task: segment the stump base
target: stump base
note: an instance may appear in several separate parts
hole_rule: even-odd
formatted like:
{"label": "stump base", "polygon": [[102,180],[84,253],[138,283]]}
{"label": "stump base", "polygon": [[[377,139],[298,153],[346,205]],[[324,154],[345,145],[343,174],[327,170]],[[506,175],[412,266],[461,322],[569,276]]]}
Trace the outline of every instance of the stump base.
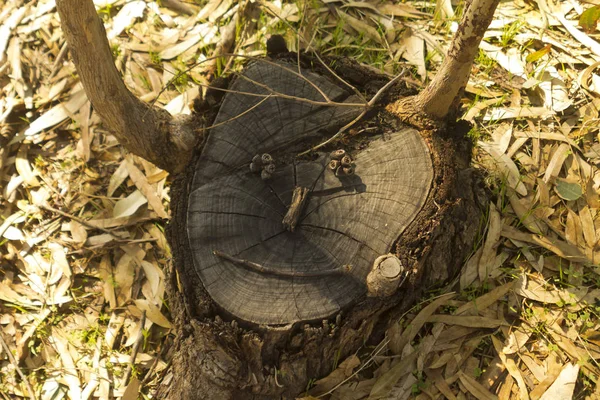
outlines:
{"label": "stump base", "polygon": [[[284,326],[255,326],[237,321],[219,309],[209,297],[195,271],[188,239],[184,228],[186,221],[188,192],[194,164],[172,183],[172,201],[173,219],[167,231],[174,257],[168,276],[168,291],[171,314],[177,334],[172,362],[172,379],[160,386],[157,397],[163,399],[265,399],[294,398],[306,390],[309,380],[321,378],[331,372],[334,359],[343,360],[368,341],[375,342],[382,339],[387,327],[417,302],[427,288],[441,285],[456,275],[472,249],[480,224],[480,219],[487,203],[485,191],[478,172],[470,168],[471,144],[465,136],[468,126],[459,124],[446,130],[422,132],[431,152],[434,171],[434,182],[425,205],[395,244],[396,253],[410,274],[396,294],[386,298],[367,297],[328,320],[308,323],[300,322]],[[337,64],[340,70],[335,71],[355,84],[356,79],[385,82],[379,76],[364,79],[369,73],[365,69],[348,62]],[[392,115],[380,109],[377,120],[400,125]]]}

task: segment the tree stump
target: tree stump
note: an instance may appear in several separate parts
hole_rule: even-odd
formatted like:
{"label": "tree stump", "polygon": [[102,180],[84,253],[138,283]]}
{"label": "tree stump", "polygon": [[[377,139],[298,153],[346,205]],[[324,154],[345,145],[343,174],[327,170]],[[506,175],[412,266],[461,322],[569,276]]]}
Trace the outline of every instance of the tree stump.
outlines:
{"label": "tree stump", "polygon": [[[336,359],[343,359],[370,340],[380,340],[389,322],[413,305],[425,288],[442,283],[455,274],[473,247],[481,213],[481,188],[470,166],[470,145],[464,137],[465,127],[455,126],[443,131],[420,131],[405,125],[384,109],[386,97],[360,121],[353,132],[330,147],[298,158],[298,154],[324,140],[361,115],[360,96],[314,58],[284,53],[274,59],[254,60],[230,83],[219,106],[202,105],[217,115],[193,164],[174,182],[172,199],[173,219],[168,232],[175,259],[169,289],[172,316],[179,330],[173,360],[173,380],[159,388],[160,399],[262,399],[293,398],[305,391],[310,380],[329,374]],[[387,79],[342,58],[329,65],[340,78],[372,95]],[[395,86],[394,97],[405,87]]]}

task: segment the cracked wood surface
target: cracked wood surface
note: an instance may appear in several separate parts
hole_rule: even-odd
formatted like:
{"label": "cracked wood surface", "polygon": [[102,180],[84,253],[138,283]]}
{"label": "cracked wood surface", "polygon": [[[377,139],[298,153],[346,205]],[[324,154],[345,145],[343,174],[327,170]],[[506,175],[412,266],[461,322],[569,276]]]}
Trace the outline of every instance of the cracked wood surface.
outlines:
{"label": "cracked wood surface", "polygon": [[[406,128],[389,136],[373,138],[365,149],[351,152],[355,163],[355,175],[338,178],[328,167],[330,153],[317,153],[315,160],[283,162],[305,146],[307,139],[319,139],[323,130],[334,131],[361,113],[361,107],[324,106],[316,103],[325,101],[323,95],[336,102],[358,102],[342,85],[303,69],[302,74],[320,89],[322,93],[296,74],[272,64],[260,63],[251,64],[231,86],[229,90],[273,95],[268,98],[231,92],[226,95],[214,125],[228,120],[211,131],[197,165],[190,193],[187,223],[187,231],[196,271],[213,300],[226,311],[243,320],[261,324],[283,324],[329,317],[365,294],[365,280],[376,258],[391,251],[392,245],[422,207],[430,190],[433,174],[428,148],[417,131]],[[282,221],[291,203],[294,189],[299,186],[311,189],[306,204],[293,232],[287,230]],[[278,162],[272,178],[266,181],[250,171],[249,165],[254,155],[271,153]],[[293,100],[289,96],[305,98],[313,102]]]}

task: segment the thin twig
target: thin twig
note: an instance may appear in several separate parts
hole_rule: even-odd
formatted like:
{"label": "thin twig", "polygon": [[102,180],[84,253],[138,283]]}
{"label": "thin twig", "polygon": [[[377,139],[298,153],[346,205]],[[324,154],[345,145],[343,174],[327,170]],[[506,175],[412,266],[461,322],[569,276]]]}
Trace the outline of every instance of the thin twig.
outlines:
{"label": "thin twig", "polygon": [[49,79],[48,80],[52,78],[57,74],[60,69],[59,67],[62,62],[63,61],[68,49],[68,46],[66,40],[65,40],[57,56],[56,57],[54,64],[53,64],[51,72],[47,79]]}
{"label": "thin twig", "polygon": [[323,142],[303,152],[298,154],[297,156],[303,156],[324,146],[335,140],[348,129],[356,123],[367,113],[368,109],[366,107],[359,115],[350,122],[344,126],[334,135],[330,138]]}
{"label": "thin twig", "polygon": [[217,250],[213,250],[213,254],[232,263],[246,267],[256,272],[271,275],[286,277],[318,277],[342,274],[346,274],[350,272],[352,266],[347,266],[347,265],[333,269],[309,272],[293,271],[287,271],[282,269],[270,268],[254,262],[232,256]]}
{"label": "thin twig", "polygon": [[[238,22],[241,18],[240,15],[243,11],[239,6],[235,14],[221,32],[221,36],[220,40],[217,44],[215,49],[213,52],[213,57],[220,57],[221,54],[231,51],[233,46],[235,42],[236,29]],[[206,78],[210,81],[215,72],[217,65],[219,62],[219,58],[215,58],[207,68],[207,73]]]}
{"label": "thin twig", "polygon": [[[143,387],[147,384],[155,370],[157,365],[160,360],[160,358],[159,354],[156,354],[156,357],[155,357],[153,362],[143,379],[140,383],[140,386]],[[163,339],[167,337],[167,335],[166,334],[163,338]]]}
{"label": "thin twig", "polygon": [[[336,73],[324,62],[316,51],[312,53],[317,59],[321,64],[324,67],[337,79],[342,83],[347,86],[354,91],[357,96],[362,100],[366,102],[366,100],[362,93],[358,89],[342,78]],[[284,19],[270,8],[267,4],[260,4],[265,8],[274,16],[278,18],[282,22],[288,26],[288,28],[295,32],[298,42],[302,39],[305,43],[309,50],[312,46],[312,42],[317,32],[315,31],[309,43],[299,33],[288,21]],[[300,56],[300,47],[298,43],[297,55],[298,54],[298,61]],[[300,69],[299,62],[298,62],[298,69]],[[302,14],[305,15],[305,12]]]}
{"label": "thin twig", "polygon": [[310,191],[311,189],[300,186],[296,186],[293,192],[292,199],[291,203],[286,214],[283,219],[282,223],[285,229],[293,233],[299,221],[301,216]]}
{"label": "thin twig", "polygon": [[0,332],[0,341],[4,350],[6,353],[11,363],[21,378],[25,385],[27,389],[29,394],[29,398],[32,400],[36,400],[36,397],[31,385],[27,378],[22,371],[19,366],[17,361],[11,351],[3,336]]}
{"label": "thin twig", "polygon": [[140,324],[140,329],[132,350],[129,363],[125,372],[122,382],[122,386],[125,388],[128,382],[134,365],[135,365],[135,361],[143,338],[143,331],[146,319],[146,313],[145,309],[142,313]]}
{"label": "thin twig", "polygon": [[327,103],[331,103],[332,102],[326,94],[313,82],[300,73],[293,70],[275,62],[271,61],[267,59],[257,59],[264,62],[270,65],[278,67],[283,69],[299,77],[304,80],[308,83],[316,90],[317,90],[326,101]]}
{"label": "thin twig", "polygon": [[225,124],[233,121],[241,117],[250,112],[259,106],[267,100],[273,96],[269,95],[248,109],[242,112],[237,115],[226,120],[212,125],[208,127],[204,128],[205,130],[212,129]]}
{"label": "thin twig", "polygon": [[278,388],[283,388],[284,386],[280,384],[279,383],[277,378],[278,374],[277,367],[275,367],[274,372],[274,378],[276,386],[280,387]]}
{"label": "thin twig", "polygon": [[405,68],[401,73],[397,75],[379,90],[367,104],[367,107],[354,119],[349,123],[344,126],[334,135],[330,138],[323,142],[297,155],[300,156],[307,154],[320,148],[330,143],[335,140],[348,129],[351,127],[363,117],[369,109],[371,109],[384,92],[405,74],[406,70]]}
{"label": "thin twig", "polygon": [[[383,351],[386,347],[390,340],[388,337],[379,343],[364,364],[359,368],[352,374],[331,389],[327,392],[316,397],[321,398],[328,395],[332,393],[341,386],[353,378],[364,369],[370,365],[377,355]],[[404,317],[414,310],[420,307],[424,304],[428,302],[432,302],[437,299],[448,294],[454,292],[448,292],[422,301],[416,304],[404,312],[396,321],[401,321]]]}
{"label": "thin twig", "polygon": [[[156,102],[160,96],[167,88],[171,83],[176,81],[181,76],[200,65],[219,57],[238,57],[269,64],[287,71],[305,81],[321,93],[322,91],[315,84],[305,77],[293,70],[282,65],[263,58],[252,56],[233,53],[224,53],[218,56],[209,57],[192,65],[184,70],[176,73],[172,71],[167,71],[175,74],[162,89],[157,94],[154,100],[148,103],[149,107],[143,115],[143,118],[149,110]],[[269,89],[272,93],[271,96],[291,98],[298,101],[321,106],[333,106],[352,107],[365,106],[367,103],[342,103],[331,101],[321,102],[293,96],[284,95]],[[206,87],[215,90],[235,93],[258,97],[265,97],[269,95],[263,94],[244,92],[209,86],[209,84],[204,84],[198,83],[197,85],[201,87]]]}
{"label": "thin twig", "polygon": [[332,393],[337,389],[360,373],[364,369],[371,365],[377,355],[387,348],[386,347],[390,340],[386,338],[378,344],[365,363],[359,367],[356,371],[341,382],[328,391],[316,397],[318,399],[328,395]]}
{"label": "thin twig", "polygon": [[124,244],[130,244],[149,243],[156,242],[159,240],[156,238],[147,238],[143,239],[126,239],[116,240],[113,242],[104,243],[94,246],[89,246],[85,248],[80,249],[67,252],[68,255],[78,254],[82,254],[86,252],[92,252],[98,249],[103,249],[107,250],[113,247],[121,246]]}
{"label": "thin twig", "polygon": [[[258,82],[244,75],[238,75],[243,79],[260,87],[270,92],[270,96],[277,97],[298,101],[320,106],[326,106],[330,107],[334,106],[355,107],[364,107],[367,105],[363,103],[344,103],[336,102],[332,101],[327,98],[327,102],[318,101],[290,95],[287,95],[273,90],[267,85]],[[245,92],[241,92],[233,91],[242,94],[248,94]],[[309,81],[309,80],[303,77],[304,80]]]}
{"label": "thin twig", "polygon": [[86,226],[91,229],[96,229],[106,233],[112,236],[120,241],[128,241],[110,230],[92,224],[85,220],[52,207],[46,204],[43,204],[39,207],[48,211],[53,212],[62,216],[68,218]]}

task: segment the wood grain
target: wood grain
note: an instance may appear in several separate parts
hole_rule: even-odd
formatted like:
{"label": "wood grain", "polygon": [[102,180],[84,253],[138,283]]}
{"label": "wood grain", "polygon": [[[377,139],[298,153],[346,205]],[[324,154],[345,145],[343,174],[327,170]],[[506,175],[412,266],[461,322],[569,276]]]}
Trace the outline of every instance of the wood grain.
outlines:
{"label": "wood grain", "polygon": [[[387,137],[374,138],[364,150],[351,154],[355,162],[355,175],[339,178],[327,166],[330,160],[329,153],[321,153],[312,161],[279,162],[308,138],[319,137],[321,130],[340,127],[360,114],[361,108],[322,106],[274,96],[240,117],[212,130],[198,162],[190,193],[187,223],[188,236],[196,270],[209,294],[218,305],[238,318],[260,324],[286,324],[299,321],[327,318],[365,294],[365,280],[374,260],[379,256],[390,252],[393,243],[413,219],[424,203],[430,190],[433,173],[427,146],[417,131],[406,128]],[[243,73],[250,79],[238,78],[229,89],[243,92],[268,93],[267,86],[273,91],[322,102],[323,96],[305,81],[280,67],[256,62]],[[215,123],[226,121],[255,106],[264,98],[228,92]],[[310,193],[294,231],[286,230],[282,222],[297,186],[309,188]],[[309,71],[301,72],[333,100],[353,102],[357,101],[334,83]],[[271,179],[264,181],[248,167],[253,155],[271,153],[277,162],[277,168]],[[345,273],[325,273],[345,269]]]}

